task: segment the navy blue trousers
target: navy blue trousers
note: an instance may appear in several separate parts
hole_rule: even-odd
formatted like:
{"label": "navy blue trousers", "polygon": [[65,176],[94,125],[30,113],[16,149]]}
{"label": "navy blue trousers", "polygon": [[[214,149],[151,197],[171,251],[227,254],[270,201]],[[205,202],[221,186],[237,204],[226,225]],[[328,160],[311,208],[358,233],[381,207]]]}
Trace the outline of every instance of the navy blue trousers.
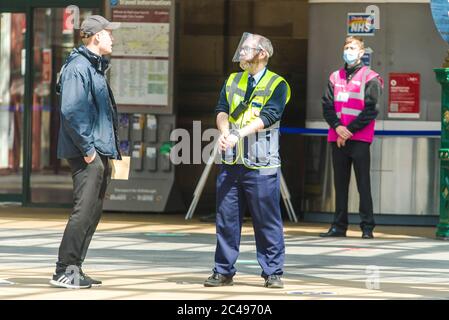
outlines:
{"label": "navy blue trousers", "polygon": [[235,264],[238,258],[243,218],[247,205],[251,214],[255,236],[257,259],[262,269],[262,276],[277,275],[282,275],[285,255],[285,249],[282,218],[280,208],[280,169],[267,169],[257,170],[249,169],[242,165],[227,165],[221,164],[217,181],[217,212],[216,225],[217,243],[215,255],[215,264],[214,271],[227,276],[233,276],[236,272]]}

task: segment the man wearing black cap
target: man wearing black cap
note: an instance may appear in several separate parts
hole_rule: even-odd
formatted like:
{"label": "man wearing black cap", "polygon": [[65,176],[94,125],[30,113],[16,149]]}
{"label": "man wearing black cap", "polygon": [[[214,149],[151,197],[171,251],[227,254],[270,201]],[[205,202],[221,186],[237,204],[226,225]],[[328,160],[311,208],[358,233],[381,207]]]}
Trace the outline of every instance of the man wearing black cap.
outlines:
{"label": "man wearing black cap", "polygon": [[84,45],[74,49],[63,66],[57,84],[57,89],[61,99],[60,126],[58,141],[58,158],[67,159],[72,173],[74,198],[74,207],[68,222],[60,245],[56,270],[50,282],[53,286],[68,288],[88,288],[101,285],[101,281],[95,280],[84,274],[81,268],[91,240],[101,217],[103,202],[110,172],[107,159],[121,159],[117,129],[117,110],[112,92],[106,80],[105,73],[108,68],[108,60],[102,56],[111,54],[113,38],[111,30],[119,28],[119,24],[110,22],[101,16],[93,15],[85,19],[81,26],[81,35]]}

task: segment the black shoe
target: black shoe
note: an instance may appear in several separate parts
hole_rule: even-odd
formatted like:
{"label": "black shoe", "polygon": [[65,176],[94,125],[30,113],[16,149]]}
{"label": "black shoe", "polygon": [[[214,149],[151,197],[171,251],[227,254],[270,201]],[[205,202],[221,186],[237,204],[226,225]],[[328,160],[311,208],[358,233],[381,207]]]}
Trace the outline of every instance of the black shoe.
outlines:
{"label": "black shoe", "polygon": [[374,238],[373,233],[373,231],[371,230],[363,230],[362,233],[362,238],[365,239],[372,239]]}
{"label": "black shoe", "polygon": [[324,233],[320,233],[319,236],[322,237],[346,237],[346,231],[340,231],[335,228],[336,227],[331,227],[328,232]]}
{"label": "black shoe", "polygon": [[63,272],[59,273],[54,273],[52,279],[49,284],[55,287],[59,287],[71,289],[86,289],[91,288],[92,284],[91,282],[86,279],[84,275],[80,274],[79,273],[77,278],[74,273],[67,273]]}
{"label": "black shoe", "polygon": [[283,288],[284,286],[283,281],[282,283],[281,276],[279,275],[272,275],[268,276],[263,278],[265,278],[265,282],[264,287],[271,288]]}
{"label": "black shoe", "polygon": [[204,283],[204,286],[207,287],[229,286],[232,286],[233,284],[233,276],[225,276],[221,274],[217,273],[213,273]]}
{"label": "black shoe", "polygon": [[91,283],[92,287],[98,287],[102,285],[102,281],[98,280],[96,280],[90,277],[83,272],[81,268],[80,270],[80,274],[84,276],[85,279]]}

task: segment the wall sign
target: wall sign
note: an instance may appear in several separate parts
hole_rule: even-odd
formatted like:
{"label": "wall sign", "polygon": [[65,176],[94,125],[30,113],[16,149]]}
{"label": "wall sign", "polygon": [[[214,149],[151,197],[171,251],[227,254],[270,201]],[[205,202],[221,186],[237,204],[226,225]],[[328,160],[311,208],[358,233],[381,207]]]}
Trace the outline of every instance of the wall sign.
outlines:
{"label": "wall sign", "polygon": [[389,73],[389,92],[388,115],[389,118],[409,118],[418,119],[420,116],[420,74],[416,73]]}

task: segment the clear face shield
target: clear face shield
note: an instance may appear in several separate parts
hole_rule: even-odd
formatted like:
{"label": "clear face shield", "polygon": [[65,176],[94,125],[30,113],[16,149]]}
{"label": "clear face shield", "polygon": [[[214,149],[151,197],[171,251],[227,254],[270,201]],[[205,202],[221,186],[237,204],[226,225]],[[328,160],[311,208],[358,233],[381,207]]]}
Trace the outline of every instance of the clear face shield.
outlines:
{"label": "clear face shield", "polygon": [[255,35],[247,32],[243,33],[243,34],[232,60],[234,62],[250,62],[258,54],[263,50],[259,44],[260,36]]}

